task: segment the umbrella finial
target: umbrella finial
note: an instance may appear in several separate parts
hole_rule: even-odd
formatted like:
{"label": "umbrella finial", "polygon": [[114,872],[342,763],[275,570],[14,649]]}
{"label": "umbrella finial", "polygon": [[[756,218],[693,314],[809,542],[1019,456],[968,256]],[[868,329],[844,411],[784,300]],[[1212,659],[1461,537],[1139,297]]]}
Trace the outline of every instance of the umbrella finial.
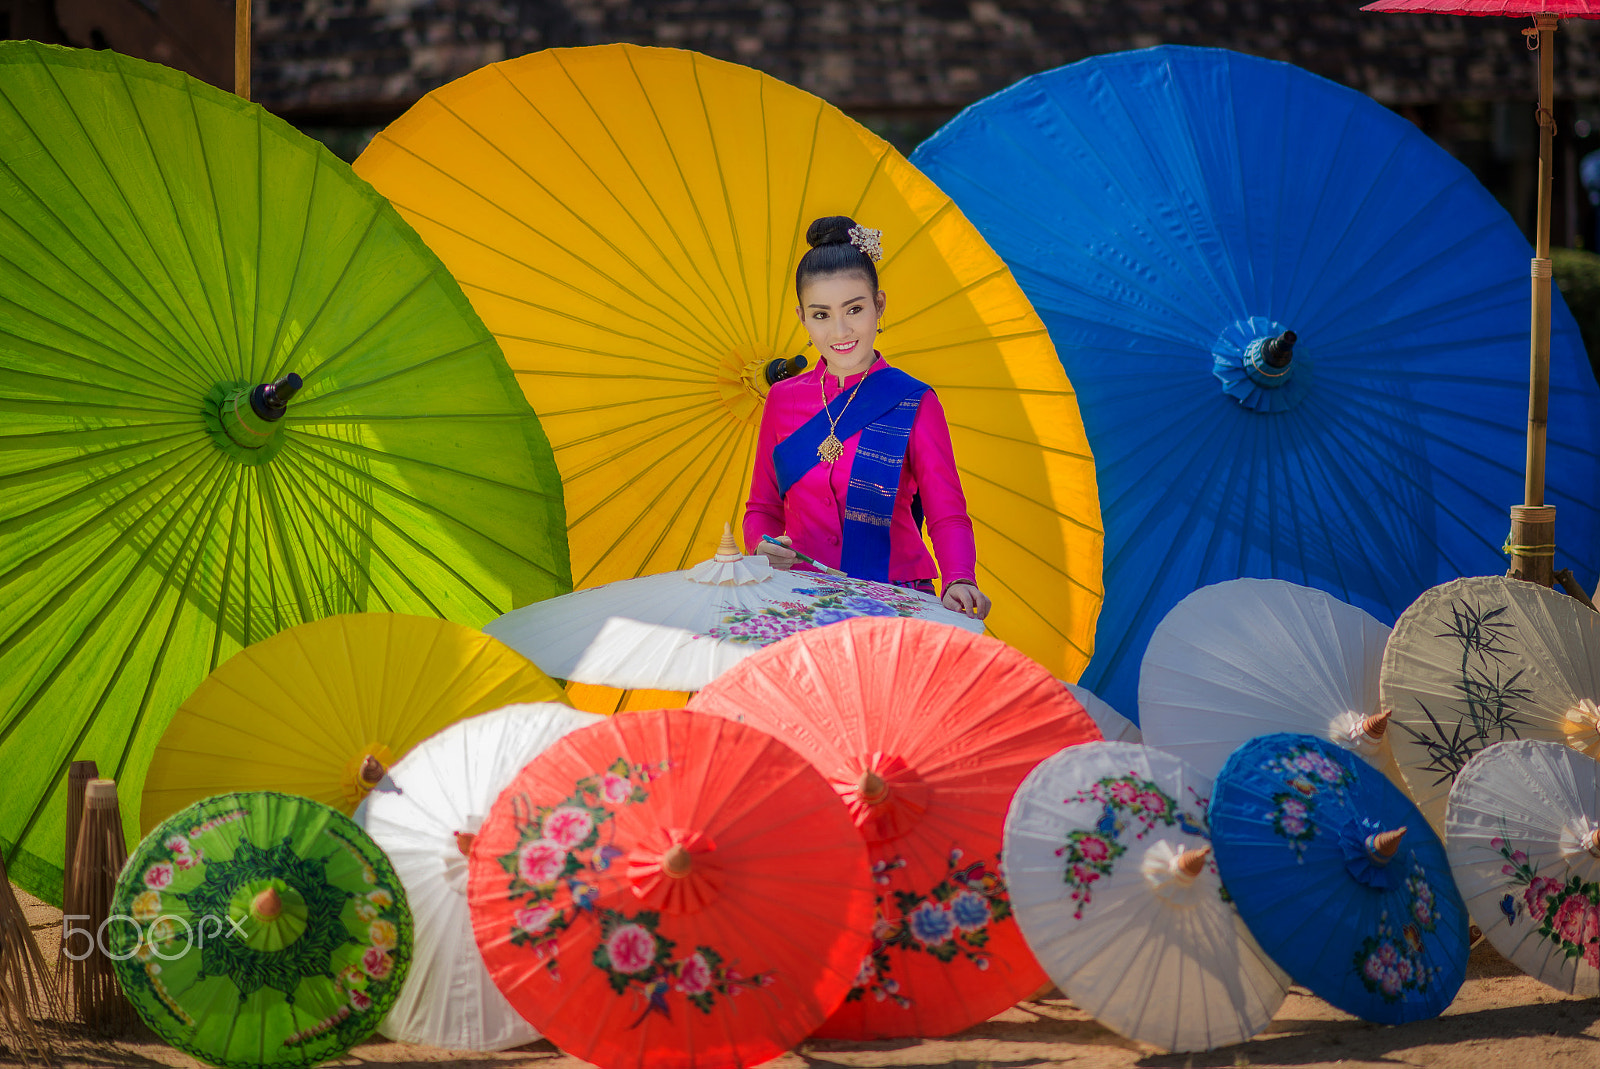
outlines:
{"label": "umbrella finial", "polygon": [[1373,859],[1381,863],[1385,863],[1394,857],[1397,852],[1402,838],[1408,829],[1406,825],[1402,827],[1370,836],[1368,840],[1368,850]]}
{"label": "umbrella finial", "polygon": [[303,381],[299,375],[291,371],[274,382],[259,384],[250,392],[250,406],[256,415],[269,422],[274,422],[282,418],[287,409],[287,404],[303,386]]}
{"label": "umbrella finial", "polygon": [[681,879],[689,875],[693,867],[693,860],[690,852],[683,844],[679,843],[669,848],[662,857],[662,869],[670,878]]}
{"label": "umbrella finial", "polygon": [[788,359],[779,357],[768,362],[764,371],[766,382],[769,388],[775,385],[780,381],[789,378],[805,369],[808,362],[805,355],[800,354]]}
{"label": "umbrella finial", "polygon": [[1262,347],[1262,361],[1271,368],[1284,368],[1292,362],[1294,344],[1298,341],[1296,333],[1292,330],[1286,330],[1280,334],[1266,340]]}
{"label": "umbrella finial", "polygon": [[731,522],[725,522],[721,539],[714,560],[726,563],[731,563],[741,561],[743,556],[733,534]]}
{"label": "umbrella finial", "polygon": [[464,832],[456,831],[454,835],[457,851],[464,857],[469,857],[477,835],[471,832]]}
{"label": "umbrella finial", "polygon": [[1382,739],[1387,729],[1389,721],[1392,715],[1392,710],[1384,709],[1378,713],[1367,716],[1360,723],[1361,734],[1374,741]]}
{"label": "umbrella finial", "polygon": [[282,900],[276,888],[270,886],[257,894],[252,901],[251,910],[256,919],[266,922],[274,921],[280,914],[282,909]]}
{"label": "umbrella finial", "polygon": [[889,797],[889,786],[883,777],[869,768],[861,774],[857,784],[857,793],[861,800],[869,805],[879,805]]}
{"label": "umbrella finial", "polygon": [[1173,870],[1191,879],[1197,878],[1203,870],[1207,859],[1211,852],[1211,846],[1207,846],[1183,851],[1173,861]]}
{"label": "umbrella finial", "polygon": [[369,753],[362,760],[358,775],[360,785],[367,790],[373,789],[383,778],[386,773],[386,769],[382,762],[374,755]]}

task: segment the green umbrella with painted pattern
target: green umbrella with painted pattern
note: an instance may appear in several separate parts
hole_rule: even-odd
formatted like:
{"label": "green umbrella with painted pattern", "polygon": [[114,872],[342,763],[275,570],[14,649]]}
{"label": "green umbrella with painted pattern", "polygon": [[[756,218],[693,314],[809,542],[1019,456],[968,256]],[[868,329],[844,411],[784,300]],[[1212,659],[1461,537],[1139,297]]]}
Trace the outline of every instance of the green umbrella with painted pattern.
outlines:
{"label": "green umbrella with painted pattern", "polygon": [[[213,1064],[236,1069],[282,1065],[312,1065],[338,1057],[372,1033],[398,997],[412,956],[412,920],[402,885],[384,853],[358,825],[329,806],[276,792],[242,792],[208,798],[168,818],[141,843],[119,877],[109,923],[93,952],[109,954],[127,998],[154,1032],[175,1047]],[[87,949],[82,936],[68,944],[73,953]]]}

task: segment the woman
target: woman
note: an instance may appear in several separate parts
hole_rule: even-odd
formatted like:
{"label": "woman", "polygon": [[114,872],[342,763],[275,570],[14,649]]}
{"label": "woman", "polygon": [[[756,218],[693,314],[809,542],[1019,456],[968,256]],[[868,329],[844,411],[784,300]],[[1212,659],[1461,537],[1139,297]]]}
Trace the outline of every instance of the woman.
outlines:
{"label": "woman", "polygon": [[[942,604],[979,620],[989,614],[990,600],[977,588],[975,544],[942,407],[931,388],[887,364],[873,346],[887,298],[878,285],[879,234],[836,215],[815,220],[807,230],[808,249],[796,270],[797,312],[821,358],[816,368],[774,385],[765,404],[744,528],[745,544],[781,569],[796,565],[796,550],[856,577],[894,583],[932,593],[935,573],[943,578]],[[938,558],[938,568],[920,536],[919,508]],[[781,546],[763,540],[763,535],[781,539]]]}

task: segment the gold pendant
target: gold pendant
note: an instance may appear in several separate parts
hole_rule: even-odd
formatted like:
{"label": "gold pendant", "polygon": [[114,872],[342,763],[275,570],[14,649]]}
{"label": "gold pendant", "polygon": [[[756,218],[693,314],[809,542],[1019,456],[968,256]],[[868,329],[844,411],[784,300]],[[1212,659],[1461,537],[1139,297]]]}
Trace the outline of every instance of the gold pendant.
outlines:
{"label": "gold pendant", "polygon": [[832,464],[843,454],[843,444],[831,433],[818,447],[817,453],[821,461]]}

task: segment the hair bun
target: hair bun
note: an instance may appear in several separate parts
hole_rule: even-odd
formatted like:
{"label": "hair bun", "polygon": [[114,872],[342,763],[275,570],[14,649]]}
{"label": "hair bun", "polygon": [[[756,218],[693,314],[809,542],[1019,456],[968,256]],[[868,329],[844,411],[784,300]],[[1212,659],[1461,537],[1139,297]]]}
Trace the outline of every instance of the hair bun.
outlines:
{"label": "hair bun", "polygon": [[809,226],[805,235],[808,245],[813,249],[825,246],[847,244],[851,244],[850,231],[858,225],[851,218],[842,216],[832,216],[815,219]]}

